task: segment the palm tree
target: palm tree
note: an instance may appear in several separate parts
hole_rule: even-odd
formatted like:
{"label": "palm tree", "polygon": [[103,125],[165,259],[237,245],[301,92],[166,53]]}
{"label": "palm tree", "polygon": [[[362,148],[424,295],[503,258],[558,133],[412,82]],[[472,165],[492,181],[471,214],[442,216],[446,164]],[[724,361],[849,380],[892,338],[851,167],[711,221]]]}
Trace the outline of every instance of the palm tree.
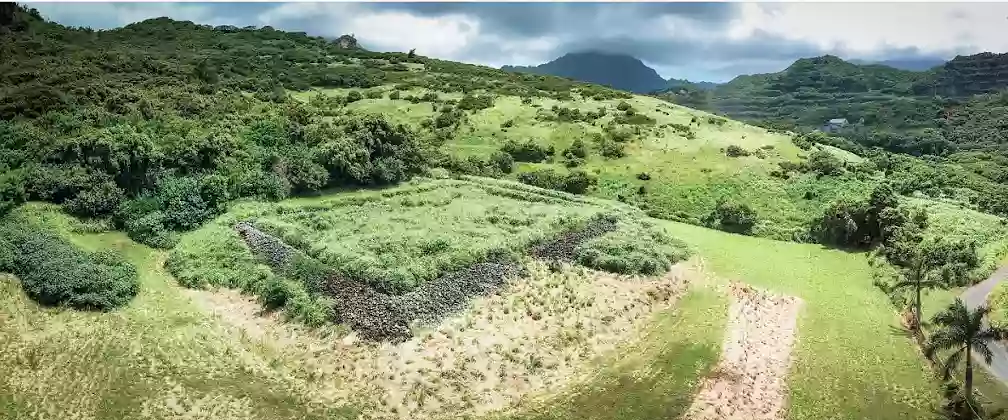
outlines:
{"label": "palm tree", "polygon": [[918,247],[913,258],[911,260],[911,266],[902,270],[901,280],[895,283],[891,288],[894,291],[904,290],[909,289],[913,291],[912,310],[909,328],[919,336],[921,332],[922,306],[922,294],[924,290],[938,288],[944,284],[940,278],[930,275],[931,271],[923,247]]}
{"label": "palm tree", "polygon": [[947,287],[963,283],[969,276],[970,270],[978,265],[978,261],[975,249],[975,244],[971,241],[951,241],[940,239],[932,239],[913,247],[910,251],[903,254],[909,257],[896,258],[895,264],[901,268],[901,279],[890,288],[894,291],[909,289],[913,291],[911,328],[921,339],[922,303],[922,294],[924,290]]}
{"label": "palm tree", "polygon": [[932,319],[935,329],[925,349],[926,356],[933,360],[936,353],[952,350],[942,365],[943,380],[949,380],[965,358],[964,396],[968,403],[972,403],[973,389],[973,371],[972,356],[974,352],[981,355],[987,364],[991,364],[992,352],[988,344],[1008,337],[1008,330],[998,327],[989,326],[985,321],[985,317],[990,311],[989,307],[982,305],[970,311],[958,297],[949,307],[935,315]]}

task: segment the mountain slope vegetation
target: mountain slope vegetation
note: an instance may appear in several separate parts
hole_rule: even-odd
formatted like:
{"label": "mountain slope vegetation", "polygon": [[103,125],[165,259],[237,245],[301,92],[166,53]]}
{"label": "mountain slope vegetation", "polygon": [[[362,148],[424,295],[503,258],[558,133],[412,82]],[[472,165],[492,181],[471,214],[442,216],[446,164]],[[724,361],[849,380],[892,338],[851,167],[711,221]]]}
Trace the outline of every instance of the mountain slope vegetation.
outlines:
{"label": "mountain slope vegetation", "polygon": [[[809,298],[791,391],[792,418],[920,418],[940,396],[909,341],[892,335],[876,341],[906,295],[884,292],[899,275],[873,269],[903,267],[918,244],[947,237],[948,290],[983,277],[1004,257],[1008,195],[997,179],[999,163],[985,146],[946,160],[870,148],[867,141],[755,126],[655,98],[548,75],[518,73],[400,53],[374,53],[336,41],[266,28],[213,27],[159,17],[103,32],[48,23],[29,7],[0,6],[0,53],[13,58],[0,64],[0,215],[15,227],[49,229],[37,259],[0,229],[0,271],[24,274],[35,265],[55,270],[62,261],[89,263],[96,283],[115,276],[125,291],[112,314],[80,312],[33,303],[11,285],[27,283],[9,275],[0,279],[0,301],[17,312],[0,325],[0,365],[17,374],[0,380],[0,413],[33,417],[49,401],[60,417],[149,417],[294,418],[424,418],[497,414],[530,399],[556,403],[557,417],[642,418],[682,414],[703,375],[712,374],[727,306],[717,275]],[[419,313],[416,297],[428,293],[463,304],[461,288],[438,286],[465,285],[479,295],[443,326],[396,325],[405,342],[372,343],[356,326],[401,315],[364,319],[346,306],[386,310],[393,303]],[[827,58],[842,76],[809,81],[830,94],[885,92],[893,97],[923,88],[915,83],[887,86],[910,75],[887,67],[861,71]],[[960,114],[950,133],[970,133],[993,124],[994,114]],[[775,84],[797,89],[821,62],[809,61]],[[713,273],[692,273],[680,262],[697,250],[714,262]],[[594,393],[548,398],[576,379]],[[616,364],[627,343],[644,351]],[[695,281],[679,309],[671,308],[688,281]],[[237,288],[257,301],[209,289]],[[972,143],[998,145],[1001,138],[991,134]],[[613,366],[590,378],[595,361]],[[66,274],[52,281],[61,287],[78,278]],[[836,369],[828,384],[819,384],[824,369]],[[93,395],[108,395],[108,405],[93,404]],[[69,379],[46,373],[66,366]],[[866,309],[859,317],[842,318],[852,308]],[[489,286],[514,285],[506,294]],[[506,276],[492,270],[515,266]]]}

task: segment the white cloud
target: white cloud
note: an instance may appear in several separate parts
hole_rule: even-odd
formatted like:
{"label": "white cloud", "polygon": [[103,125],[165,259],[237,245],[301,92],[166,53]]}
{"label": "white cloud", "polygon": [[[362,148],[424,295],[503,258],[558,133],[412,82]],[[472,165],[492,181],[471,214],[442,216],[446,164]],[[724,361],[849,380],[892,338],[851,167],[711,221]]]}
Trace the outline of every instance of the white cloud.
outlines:
{"label": "white cloud", "polygon": [[739,15],[730,27],[728,36],[733,39],[744,39],[751,36],[758,30],[787,39],[811,42],[824,49],[838,48],[857,54],[869,55],[887,48],[916,48],[923,52],[941,53],[976,49],[999,51],[1008,50],[1008,37],[1003,36],[1008,26],[1008,4],[988,3],[795,3],[779,4],[744,4]]}
{"label": "white cloud", "polygon": [[357,34],[358,40],[382,50],[405,51],[415,47],[422,55],[445,57],[454,57],[480,34],[480,22],[467,16],[459,15],[447,15],[436,17],[420,17],[401,12],[379,12],[355,16],[348,21],[344,31]]}

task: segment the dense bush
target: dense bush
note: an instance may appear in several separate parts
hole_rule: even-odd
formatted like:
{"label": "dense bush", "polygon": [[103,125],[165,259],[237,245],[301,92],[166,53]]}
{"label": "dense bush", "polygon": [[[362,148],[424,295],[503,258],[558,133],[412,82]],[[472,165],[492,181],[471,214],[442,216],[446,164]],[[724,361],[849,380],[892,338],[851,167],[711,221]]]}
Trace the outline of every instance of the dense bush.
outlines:
{"label": "dense bush", "polygon": [[576,194],[584,194],[588,189],[597,184],[597,179],[593,176],[583,171],[577,170],[572,171],[565,175],[549,168],[536,170],[531,172],[523,172],[518,175],[518,180],[523,183],[537,187],[564,191]]}
{"label": "dense bush", "polygon": [[885,241],[909,221],[914,220],[921,224],[920,216],[911,217],[898,208],[898,199],[891,185],[882,184],[875,188],[867,199],[843,196],[829,204],[824,210],[822,215],[812,228],[814,235],[823,243],[859,247]]}
{"label": "dense bush", "polygon": [[588,267],[621,274],[655,275],[668,271],[672,265],[686,259],[691,252],[685,243],[671,236],[660,227],[644,220],[620,220],[615,230],[583,242],[575,248],[575,258],[579,263]]}
{"label": "dense bush", "polygon": [[81,250],[51,231],[29,224],[10,221],[0,224],[0,237],[9,247],[0,242],[0,257],[13,261],[5,263],[19,279],[27,295],[43,305],[65,305],[76,309],[99,310],[108,310],[125,305],[138,293],[139,287],[136,269],[113,251],[106,250],[91,254]]}
{"label": "dense bush", "polygon": [[531,141],[522,142],[508,141],[504,145],[501,150],[511,155],[515,161],[524,162],[541,162],[551,157],[555,154],[554,146],[543,146]]}
{"label": "dense bush", "polygon": [[104,182],[81,192],[76,196],[65,203],[67,211],[75,215],[87,217],[101,216],[109,214],[116,210],[126,197],[124,191],[112,182]]}
{"label": "dense bush", "polygon": [[732,200],[723,198],[718,201],[715,207],[707,217],[706,221],[709,226],[734,233],[749,234],[756,223],[758,218],[756,212],[749,205]]}
{"label": "dense bush", "polygon": [[514,160],[512,155],[508,153],[501,150],[499,150],[492,153],[489,158],[489,161],[501,171],[502,173],[507,174],[513,172]]}
{"label": "dense bush", "polygon": [[749,156],[751,153],[747,150],[739,146],[735,145],[729,145],[725,150],[725,155],[729,157],[740,157]]}
{"label": "dense bush", "polygon": [[835,176],[844,173],[844,163],[838,158],[831,153],[824,150],[817,150],[809,155],[806,165],[807,170],[811,171],[823,176]]}
{"label": "dense bush", "polygon": [[468,110],[480,110],[492,107],[495,99],[489,95],[471,95],[467,94],[461,99],[457,105],[459,109]]}
{"label": "dense bush", "polygon": [[576,159],[574,158],[585,159],[588,155],[588,148],[581,139],[577,139],[572,142],[572,144],[563,151],[563,155],[565,159]]}

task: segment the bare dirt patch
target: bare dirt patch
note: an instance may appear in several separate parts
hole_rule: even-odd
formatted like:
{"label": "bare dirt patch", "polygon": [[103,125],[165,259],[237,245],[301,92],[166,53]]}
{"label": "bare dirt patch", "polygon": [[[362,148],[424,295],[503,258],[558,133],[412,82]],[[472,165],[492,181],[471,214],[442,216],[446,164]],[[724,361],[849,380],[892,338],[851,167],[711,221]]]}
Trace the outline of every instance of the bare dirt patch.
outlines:
{"label": "bare dirt patch", "polygon": [[664,276],[647,278],[618,276],[564,264],[560,272],[552,272],[544,262],[528,262],[530,277],[509,280],[507,286],[496,294],[475,299],[469,307],[434,328],[417,330],[412,338],[402,343],[376,343],[360,340],[354,332],[322,337],[260,314],[248,298],[234,293],[196,300],[219,314],[221,320],[237,329],[260,345],[268,341],[272,351],[282,355],[276,365],[309,399],[325,404],[347,404],[361,409],[366,418],[395,419],[455,418],[462,414],[478,414],[508,408],[523,398],[553,392],[592,373],[588,369],[596,358],[637,337],[653,313],[670,307],[686,289],[687,280],[696,276],[696,266],[687,263],[676,266]]}
{"label": "bare dirt patch", "polygon": [[771,295],[741,284],[734,283],[730,287],[733,300],[730,311],[730,319],[719,365],[711,375],[703,381],[701,388],[685,418],[690,419],[729,419],[764,420],[784,418],[787,392],[786,378],[792,359],[792,351],[797,331],[797,318],[802,302],[798,298]]}

